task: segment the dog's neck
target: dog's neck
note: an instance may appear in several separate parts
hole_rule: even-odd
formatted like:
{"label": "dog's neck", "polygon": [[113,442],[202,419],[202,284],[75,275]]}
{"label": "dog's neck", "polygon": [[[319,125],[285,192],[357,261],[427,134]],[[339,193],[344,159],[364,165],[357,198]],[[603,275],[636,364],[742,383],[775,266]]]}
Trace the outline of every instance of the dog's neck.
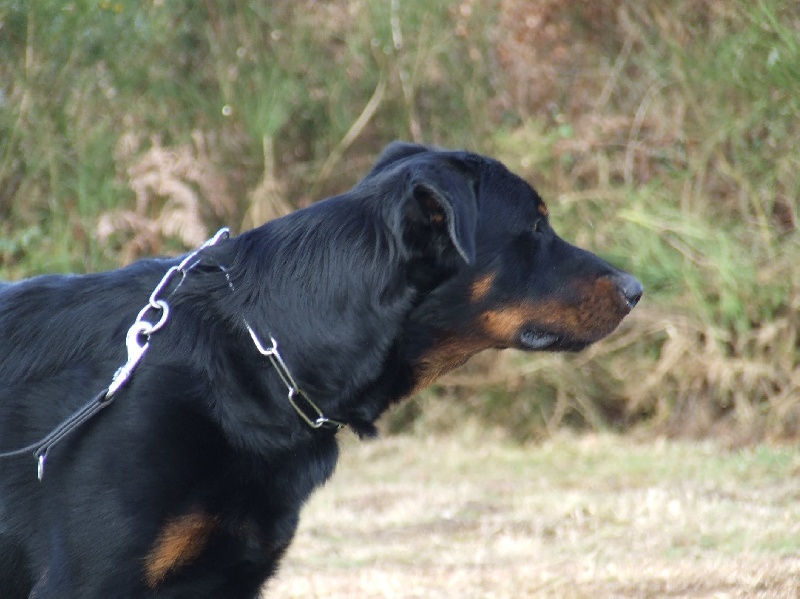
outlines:
{"label": "dog's neck", "polygon": [[[320,418],[344,423],[361,437],[375,435],[377,431],[374,422],[394,399],[387,398],[386,383],[373,380],[374,373],[383,372],[392,359],[396,339],[413,304],[414,292],[391,284],[395,277],[401,276],[403,265],[397,264],[395,273],[380,272],[378,276],[386,281],[380,297],[388,309],[379,315],[372,315],[347,296],[360,294],[363,280],[331,281],[325,292],[312,293],[308,286],[324,284],[317,281],[307,281],[300,275],[308,260],[322,258],[292,247],[293,238],[274,238],[269,223],[262,228],[242,234],[209,253],[206,266],[217,271],[216,304],[223,320],[236,340],[237,352],[247,357],[236,366],[248,365],[248,370],[239,374],[251,378],[247,385],[260,391],[250,396],[250,404],[267,401],[282,415],[279,423],[263,423],[266,428],[291,426],[298,438],[331,432],[311,426]],[[269,355],[270,337],[277,342],[283,367],[276,369]],[[239,420],[239,411],[222,407],[219,415]],[[272,251],[256,254],[250,250],[255,246],[267,246]],[[341,298],[342,306],[335,306],[326,300],[332,295]],[[287,374],[296,390],[293,395],[286,383]],[[354,274],[364,270],[353,265]],[[250,420],[258,417],[248,410]]]}

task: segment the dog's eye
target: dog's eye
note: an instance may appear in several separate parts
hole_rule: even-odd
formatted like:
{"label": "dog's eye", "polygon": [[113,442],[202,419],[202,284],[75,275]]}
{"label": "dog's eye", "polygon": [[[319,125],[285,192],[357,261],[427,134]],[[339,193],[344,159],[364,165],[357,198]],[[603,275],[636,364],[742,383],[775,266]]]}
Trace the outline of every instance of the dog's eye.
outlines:
{"label": "dog's eye", "polygon": [[532,229],[534,233],[541,233],[543,230],[543,219],[537,219],[534,223]]}

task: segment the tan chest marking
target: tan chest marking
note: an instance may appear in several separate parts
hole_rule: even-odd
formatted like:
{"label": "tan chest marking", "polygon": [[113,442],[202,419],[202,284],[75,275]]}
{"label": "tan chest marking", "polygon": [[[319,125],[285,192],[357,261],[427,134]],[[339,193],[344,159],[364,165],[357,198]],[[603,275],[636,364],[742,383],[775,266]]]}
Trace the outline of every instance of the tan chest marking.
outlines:
{"label": "tan chest marking", "polygon": [[145,578],[148,585],[152,588],[161,583],[168,574],[191,562],[201,554],[207,543],[210,535],[217,525],[216,519],[202,513],[190,513],[167,523],[161,531],[154,546],[145,559]]}

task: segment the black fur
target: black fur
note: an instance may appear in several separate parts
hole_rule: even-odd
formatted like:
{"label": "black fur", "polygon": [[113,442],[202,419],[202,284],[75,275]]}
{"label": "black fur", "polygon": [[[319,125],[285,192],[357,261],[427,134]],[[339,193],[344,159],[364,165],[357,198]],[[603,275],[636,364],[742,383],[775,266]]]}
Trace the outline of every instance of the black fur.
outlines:
{"label": "black fur", "polygon": [[[642,288],[634,278],[559,239],[548,225],[544,204],[533,189],[494,160],[474,154],[399,143],[388,147],[371,171],[354,189],[207,249],[170,300],[167,326],[153,335],[144,358],[114,403],[53,448],[42,483],[36,480],[36,464],[30,456],[0,459],[0,594],[3,598],[256,597],[291,541],[304,500],[332,474],[337,457],[336,431],[310,428],[292,408],[277,373],[255,347],[243,323],[248,322],[265,343],[272,334],[300,387],[332,418],[343,420],[360,435],[374,435],[374,422],[389,406],[485,348],[577,350],[610,333],[638,300]],[[81,276],[44,276],[0,286],[0,453],[29,444],[44,435],[110,383],[113,373],[125,360],[125,333],[173,260],[151,259],[111,272]]]}

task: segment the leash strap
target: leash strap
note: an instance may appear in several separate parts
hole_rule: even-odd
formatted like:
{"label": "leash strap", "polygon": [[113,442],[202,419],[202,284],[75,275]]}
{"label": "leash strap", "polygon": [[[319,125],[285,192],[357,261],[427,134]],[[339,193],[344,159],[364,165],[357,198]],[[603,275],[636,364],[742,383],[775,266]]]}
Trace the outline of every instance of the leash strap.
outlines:
{"label": "leash strap", "polygon": [[104,390],[99,393],[88,403],[63,422],[47,436],[41,440],[39,446],[34,453],[37,463],[37,478],[41,481],[43,477],[46,460],[50,449],[72,432],[94,416],[98,412],[111,404],[113,400],[113,396],[108,396],[108,390]]}
{"label": "leash strap", "polygon": [[74,430],[87,421],[98,412],[111,404],[112,398],[108,396],[108,388],[100,392],[89,402],[70,416],[47,435],[38,441],[27,446],[13,451],[0,453],[0,458],[6,458],[24,455],[32,453],[38,464],[37,478],[41,481],[43,477],[45,464],[48,453],[51,448]]}

